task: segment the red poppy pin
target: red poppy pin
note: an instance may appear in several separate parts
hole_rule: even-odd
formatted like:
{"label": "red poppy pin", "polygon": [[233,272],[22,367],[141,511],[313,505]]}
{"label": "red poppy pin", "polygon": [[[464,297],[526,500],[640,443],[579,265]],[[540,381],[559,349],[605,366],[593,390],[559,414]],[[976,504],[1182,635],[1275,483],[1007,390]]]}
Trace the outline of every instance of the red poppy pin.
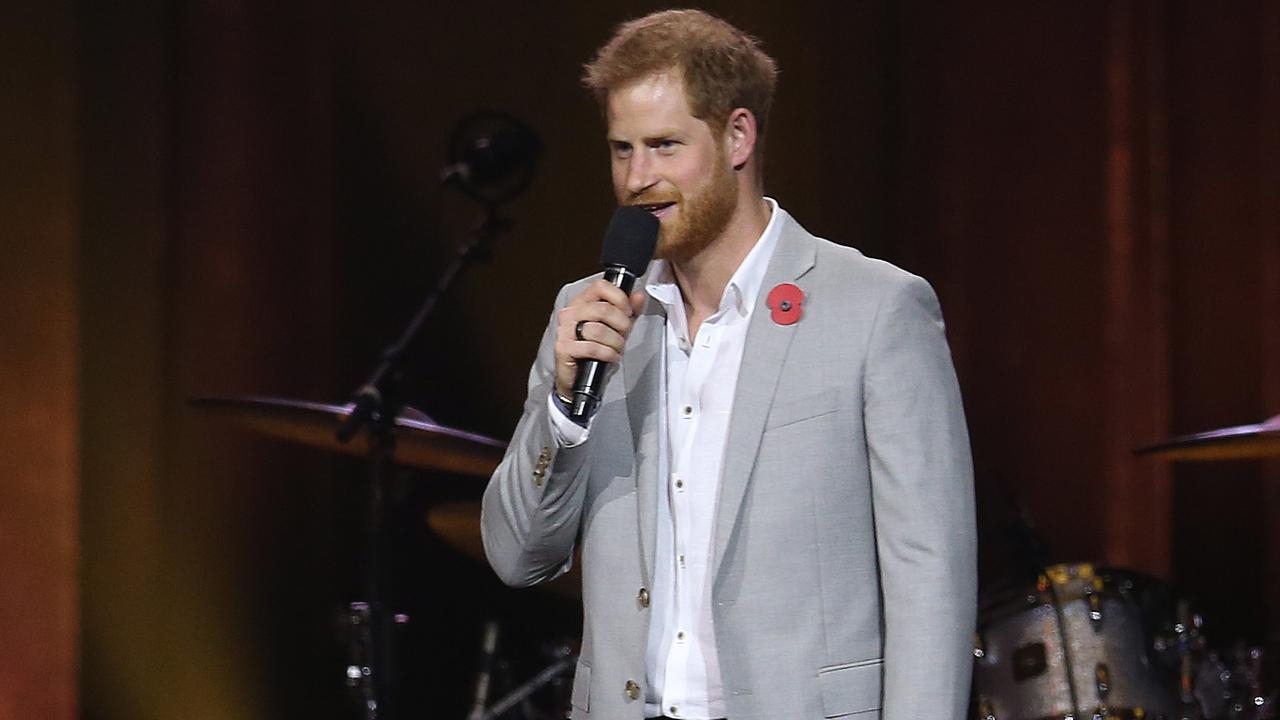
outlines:
{"label": "red poppy pin", "polygon": [[785,326],[794,324],[800,320],[803,314],[802,307],[804,300],[804,293],[799,287],[791,283],[782,283],[772,288],[766,299],[766,304],[770,309],[773,322]]}

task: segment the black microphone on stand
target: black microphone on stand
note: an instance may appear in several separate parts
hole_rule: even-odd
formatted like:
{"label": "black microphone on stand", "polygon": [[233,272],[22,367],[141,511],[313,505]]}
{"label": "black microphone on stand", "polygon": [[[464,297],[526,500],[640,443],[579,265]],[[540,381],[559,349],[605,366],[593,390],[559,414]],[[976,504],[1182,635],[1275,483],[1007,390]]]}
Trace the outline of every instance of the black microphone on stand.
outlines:
{"label": "black microphone on stand", "polygon": [[440,173],[441,181],[490,206],[510,200],[524,192],[530,186],[536,164],[542,150],[542,144],[534,131],[515,117],[496,110],[481,110],[465,118],[456,128],[450,143],[449,162]]}
{"label": "black microphone on stand", "polygon": [[[637,277],[643,273],[653,255],[659,228],[659,220],[648,211],[633,206],[624,206],[616,209],[605,233],[600,261],[604,267],[604,279],[629,295]],[[584,420],[592,415],[599,404],[604,385],[604,375],[607,364],[599,360],[589,359],[579,362],[575,378],[570,416],[575,421]]]}

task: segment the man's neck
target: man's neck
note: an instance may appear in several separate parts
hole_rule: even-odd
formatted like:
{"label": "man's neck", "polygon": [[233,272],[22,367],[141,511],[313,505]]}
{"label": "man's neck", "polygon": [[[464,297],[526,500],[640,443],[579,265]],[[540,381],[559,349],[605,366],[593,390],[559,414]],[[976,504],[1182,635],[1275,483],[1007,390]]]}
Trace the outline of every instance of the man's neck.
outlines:
{"label": "man's neck", "polygon": [[[756,195],[738,206],[741,210],[736,213],[719,237],[694,257],[672,263],[672,270],[681,292],[688,318],[698,323],[717,310],[728,282],[764,232],[772,212],[772,206],[760,196]],[[695,324],[691,323],[690,332],[696,334]]]}

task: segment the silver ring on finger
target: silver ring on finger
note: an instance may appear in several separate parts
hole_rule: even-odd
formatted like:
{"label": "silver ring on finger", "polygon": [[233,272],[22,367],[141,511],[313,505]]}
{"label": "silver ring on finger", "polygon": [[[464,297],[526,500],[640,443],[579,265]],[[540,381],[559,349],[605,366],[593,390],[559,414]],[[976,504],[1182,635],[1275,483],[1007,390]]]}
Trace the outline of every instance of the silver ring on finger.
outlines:
{"label": "silver ring on finger", "polygon": [[587,339],[583,336],[583,329],[584,325],[589,321],[586,320],[581,320],[576,323],[574,330],[574,334],[576,339],[580,341],[583,341]]}

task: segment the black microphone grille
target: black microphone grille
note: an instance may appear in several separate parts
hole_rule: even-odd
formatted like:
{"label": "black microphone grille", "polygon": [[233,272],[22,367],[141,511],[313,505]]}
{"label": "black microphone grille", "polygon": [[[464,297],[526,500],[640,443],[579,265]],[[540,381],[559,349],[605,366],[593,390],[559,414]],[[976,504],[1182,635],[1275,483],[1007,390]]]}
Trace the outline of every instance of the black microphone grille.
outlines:
{"label": "black microphone grille", "polygon": [[635,276],[642,275],[653,255],[656,243],[659,226],[659,220],[648,211],[632,206],[621,206],[615,210],[604,236],[600,263],[605,266],[623,266]]}

